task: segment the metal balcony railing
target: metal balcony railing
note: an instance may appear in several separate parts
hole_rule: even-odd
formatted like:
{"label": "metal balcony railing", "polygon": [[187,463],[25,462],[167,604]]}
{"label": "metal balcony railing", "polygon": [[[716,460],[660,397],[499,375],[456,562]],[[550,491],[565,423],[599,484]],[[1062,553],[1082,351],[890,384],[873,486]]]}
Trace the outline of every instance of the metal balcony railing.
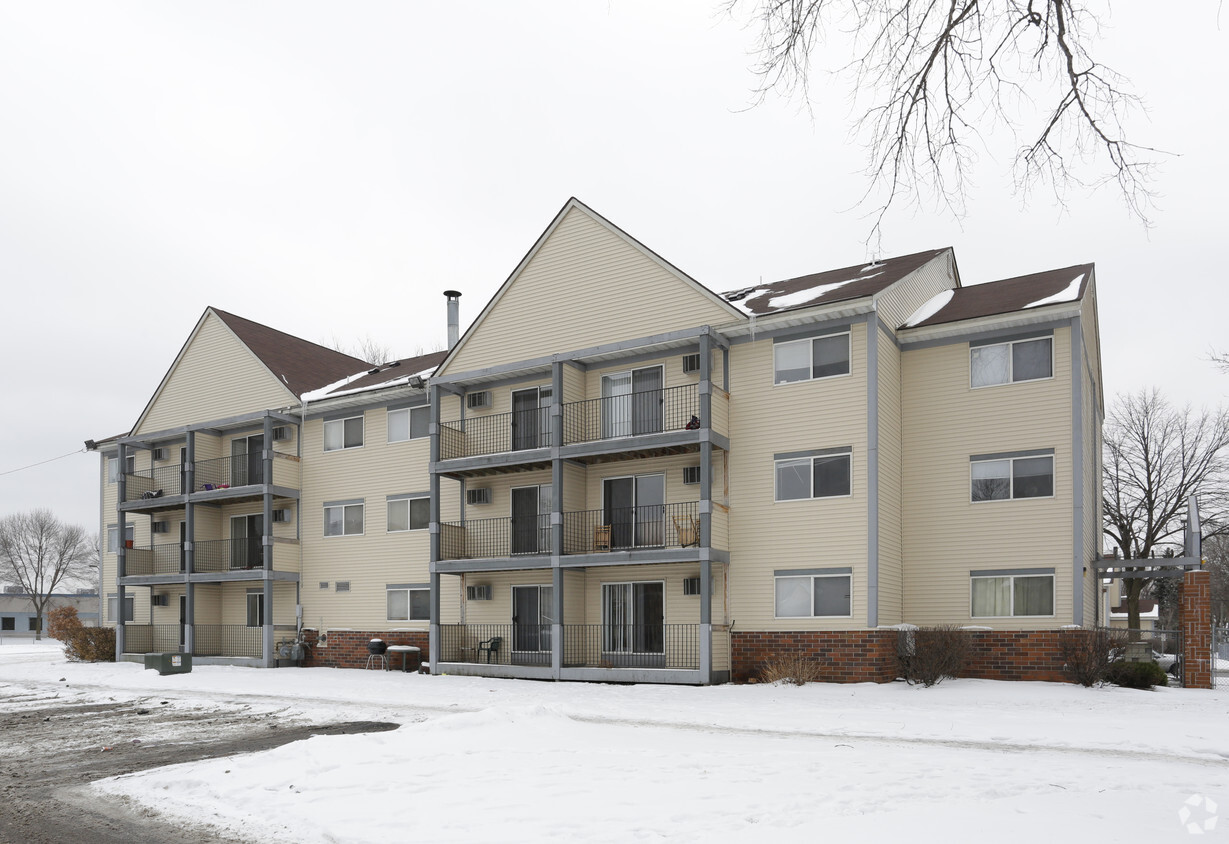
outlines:
{"label": "metal balcony railing", "polygon": [[194,482],[194,491],[204,491],[259,484],[263,483],[263,461],[250,455],[242,455],[208,460],[199,460],[195,462]]}
{"label": "metal balcony railing", "polygon": [[263,654],[263,642],[262,627],[250,627],[241,625],[198,624],[194,628],[194,638],[193,653],[199,656],[215,656],[261,658]]}
{"label": "metal balcony railing", "polygon": [[609,551],[622,551],[646,548],[669,548],[698,547],[700,536],[699,510],[696,501],[670,504],[567,512],[563,514],[565,554],[578,554]]}
{"label": "metal balcony railing", "polygon": [[183,573],[186,569],[186,554],[181,543],[176,542],[145,547],[127,549],[125,572],[126,576],[145,576]]}
{"label": "metal balcony railing", "polygon": [[183,640],[183,624],[144,624],[124,623],[124,653],[137,654],[172,652],[180,651]]}
{"label": "metal balcony railing", "polygon": [[547,554],[551,554],[551,532],[549,514],[524,518],[495,518],[441,523],[441,559],[474,559]]}
{"label": "metal balcony railing", "polygon": [[182,463],[125,474],[125,502],[141,499],[152,499],[182,494],[185,484],[185,480]]}
{"label": "metal balcony railing", "polygon": [[264,548],[261,537],[203,541],[195,543],[193,567],[195,572],[221,572],[264,568]]}
{"label": "metal balcony railing", "polygon": [[[566,624],[562,626],[563,667],[624,668],[652,668],[682,670],[699,670],[699,624]],[[440,626],[440,660],[444,662],[501,665],[551,665],[552,625],[544,623],[512,624],[446,624]]]}

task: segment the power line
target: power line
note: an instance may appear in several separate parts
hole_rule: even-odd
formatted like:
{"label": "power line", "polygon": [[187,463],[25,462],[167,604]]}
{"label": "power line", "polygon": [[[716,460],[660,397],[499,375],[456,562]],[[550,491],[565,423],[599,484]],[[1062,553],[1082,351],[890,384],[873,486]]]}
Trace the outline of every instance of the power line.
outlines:
{"label": "power line", "polygon": [[82,448],[62,455],[44,460],[24,466],[0,472],[0,476],[4,476],[39,466],[66,458],[79,453],[84,453],[86,449]]}

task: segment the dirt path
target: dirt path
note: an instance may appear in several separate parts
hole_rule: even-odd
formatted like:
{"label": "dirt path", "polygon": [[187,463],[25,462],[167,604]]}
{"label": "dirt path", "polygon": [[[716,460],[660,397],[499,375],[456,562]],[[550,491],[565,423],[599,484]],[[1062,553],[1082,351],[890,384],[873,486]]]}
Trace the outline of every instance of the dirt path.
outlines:
{"label": "dirt path", "polygon": [[358,733],[395,729],[397,724],[371,721],[315,725],[284,709],[238,704],[190,704],[171,698],[116,695],[106,702],[74,702],[69,695],[43,688],[33,691],[8,686],[0,688],[0,842],[17,841],[43,844],[82,841],[92,844],[163,844],[168,842],[238,844],[240,840],[220,835],[204,824],[192,828],[169,824],[150,811],[113,798],[100,798],[88,785],[90,781],[166,765],[269,749],[314,735]]}

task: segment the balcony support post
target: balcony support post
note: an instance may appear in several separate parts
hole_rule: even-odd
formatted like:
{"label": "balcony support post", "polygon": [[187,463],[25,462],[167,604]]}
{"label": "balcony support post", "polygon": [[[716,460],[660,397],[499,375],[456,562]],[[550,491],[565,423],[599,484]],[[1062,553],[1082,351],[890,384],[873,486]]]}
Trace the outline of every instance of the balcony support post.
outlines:
{"label": "balcony support post", "polygon": [[[429,526],[429,556],[430,608],[428,655],[431,674],[436,674],[440,653],[440,578],[436,569],[441,550],[440,517],[440,479],[437,467],[441,455],[440,392],[438,385],[431,383],[428,388],[430,413],[429,432],[430,443],[429,454],[429,487],[430,503]],[[463,415],[465,403],[463,399],[460,403]]]}
{"label": "balcony support post", "polygon": [[116,657],[118,662],[124,652],[125,644],[125,620],[126,590],[121,580],[126,576],[126,515],[120,506],[126,499],[126,478],[125,471],[127,455],[127,445],[121,441],[118,445],[117,460],[117,582]]}
{"label": "balcony support post", "polygon": [[[699,669],[704,683],[712,682],[712,578],[711,574],[712,452],[711,432],[712,426],[711,400],[712,396],[712,336],[707,326],[700,336],[700,408],[701,430],[710,435],[703,438],[700,444],[700,456],[699,547],[701,556],[700,573]],[[728,363],[728,351],[723,348],[723,363]],[[728,380],[728,366],[722,366],[725,371]]]}
{"label": "balcony support post", "polygon": [[262,517],[262,559],[265,576],[263,583],[263,596],[264,616],[262,620],[262,660],[265,667],[275,667],[273,582],[270,576],[273,560],[273,528],[272,523],[273,499],[273,417],[265,415],[263,422],[262,453],[262,500],[263,504]]}
{"label": "balcony support post", "polygon": [[563,389],[563,362],[557,359],[552,362],[551,440],[552,452],[552,508],[551,517],[552,598],[551,661],[553,680],[561,679],[564,646],[563,635],[564,578],[561,563],[564,550],[563,498],[564,464],[559,454],[564,442]]}

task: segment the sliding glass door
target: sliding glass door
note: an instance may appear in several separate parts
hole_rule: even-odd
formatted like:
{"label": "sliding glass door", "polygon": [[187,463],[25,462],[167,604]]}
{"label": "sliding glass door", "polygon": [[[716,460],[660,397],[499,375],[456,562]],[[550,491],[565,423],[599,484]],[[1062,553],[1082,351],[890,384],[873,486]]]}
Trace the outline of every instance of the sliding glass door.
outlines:
{"label": "sliding glass door", "polygon": [[552,614],[553,586],[513,586],[513,649],[518,652],[529,653],[549,652],[551,648],[551,626],[554,620]]}
{"label": "sliding glass door", "polygon": [[610,583],[602,585],[603,635],[603,654],[664,654],[664,584],[660,582],[633,582],[629,583]]}
{"label": "sliding glass door", "polygon": [[663,371],[660,365],[604,375],[602,381],[602,437],[610,438],[661,432],[663,428]]}
{"label": "sliding glass door", "polygon": [[660,474],[629,477],[608,478],[603,481],[604,523],[611,526],[611,548],[655,547],[664,545],[665,533],[664,526],[665,476]]}
{"label": "sliding glass door", "polygon": [[511,541],[511,554],[550,554],[551,546],[550,514],[552,505],[552,484],[512,488]]}

